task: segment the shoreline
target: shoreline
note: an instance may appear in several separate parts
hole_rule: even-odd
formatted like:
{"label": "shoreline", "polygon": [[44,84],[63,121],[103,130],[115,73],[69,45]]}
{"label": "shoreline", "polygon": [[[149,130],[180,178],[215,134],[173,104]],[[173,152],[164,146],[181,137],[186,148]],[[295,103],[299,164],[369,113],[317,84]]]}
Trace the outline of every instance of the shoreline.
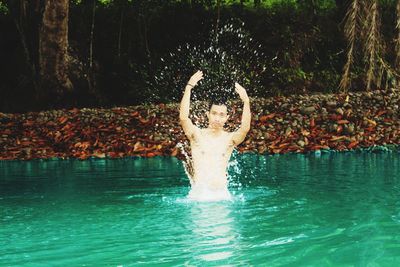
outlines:
{"label": "shoreline", "polygon": [[[393,146],[376,146],[364,148],[360,148],[349,150],[337,151],[339,150],[317,150],[305,152],[291,152],[274,154],[272,153],[267,153],[261,154],[257,152],[250,151],[240,152],[239,155],[255,155],[269,157],[275,157],[289,155],[293,155],[312,156],[319,157],[328,155],[341,154],[351,153],[356,154],[389,154],[396,153],[400,154],[400,145],[395,145]],[[0,160],[0,163],[28,161],[33,162],[37,161],[41,162],[56,161],[79,160],[77,161],[90,160],[125,160],[130,159],[135,160],[146,159],[153,158],[151,159],[164,158],[175,158],[178,160],[182,160],[184,157],[167,155],[145,156],[136,155],[134,156],[112,157],[107,156],[103,157],[94,156],[90,156],[84,159],[73,157],[56,157],[38,158],[22,159],[16,158],[12,159]]]}
{"label": "shoreline", "polygon": [[[110,109],[97,108],[67,109],[17,114],[8,114],[0,113],[0,160],[63,159],[75,158],[83,160],[90,158],[111,158],[169,156],[184,157],[177,144],[187,140],[179,124],[178,113],[179,103],[108,108]],[[294,153],[350,151],[366,150],[387,151],[400,151],[400,90],[384,90],[368,92],[351,92],[347,94],[319,94],[251,99],[252,126],[244,142],[236,148],[240,152],[252,152],[260,154],[279,154]],[[241,103],[236,100],[231,102],[232,112],[226,128],[230,131],[234,130],[240,125]],[[201,108],[191,115],[200,117],[199,126],[205,126],[204,112]],[[193,107],[200,107],[201,103],[195,102]]]}

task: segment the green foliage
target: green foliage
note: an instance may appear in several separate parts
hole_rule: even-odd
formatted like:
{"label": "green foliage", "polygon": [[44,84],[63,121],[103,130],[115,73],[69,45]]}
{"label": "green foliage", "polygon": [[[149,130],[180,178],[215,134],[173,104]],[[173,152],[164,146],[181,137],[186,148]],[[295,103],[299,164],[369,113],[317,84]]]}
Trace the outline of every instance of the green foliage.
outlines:
{"label": "green foliage", "polygon": [[102,4],[107,5],[111,3],[112,2],[114,1],[112,0],[97,0]]}
{"label": "green foliage", "polygon": [[7,14],[9,11],[7,6],[6,3],[5,3],[2,1],[0,1],[0,14]]}
{"label": "green foliage", "polygon": [[[77,106],[98,106],[93,92],[100,95],[104,105],[140,104],[146,101],[175,101],[180,97],[183,84],[197,68],[202,68],[209,80],[203,80],[206,93],[213,88],[230,88],[235,79],[250,89],[252,97],[315,91],[330,92],[336,90],[344,63],[346,46],[340,24],[343,18],[333,0],[262,0],[256,9],[253,0],[232,0],[221,0],[219,12],[215,0],[96,0],[93,41],[93,64],[94,90],[88,89],[88,82],[75,83]],[[8,14],[0,13],[1,24],[0,57],[11,63],[1,69],[4,79],[0,80],[0,100],[7,103],[7,107],[16,107],[21,95],[28,95],[33,87],[20,36],[14,25],[20,15],[17,0]],[[93,13],[93,1],[72,0],[70,5],[69,36],[71,55],[89,73],[89,44]],[[193,49],[204,51],[210,46],[210,38],[217,27],[217,18],[219,18],[218,29],[222,29],[231,19],[244,22],[243,34],[245,39],[260,45],[257,49],[258,55],[252,58],[249,52],[254,49],[234,49],[228,45],[237,44],[237,40],[229,38],[219,44],[224,53],[210,61],[211,54],[195,55]],[[23,25],[32,62],[37,61],[38,28],[40,21],[29,20],[37,14],[28,14]],[[393,6],[383,6],[382,27],[386,33],[394,32]],[[364,71],[356,66],[351,73],[356,81],[362,81]],[[355,88],[362,88],[362,82],[355,82]],[[0,0],[1,6],[7,8],[4,1]],[[392,40],[390,34],[386,34],[387,40]],[[27,11],[34,12],[30,5]],[[77,72],[76,76],[86,77]],[[0,109],[5,105],[0,103]]]}
{"label": "green foliage", "polygon": [[[103,5],[107,5],[106,6],[114,3],[116,1],[114,0],[95,0],[97,4],[98,3]],[[82,4],[83,0],[72,0],[72,3],[76,5],[78,5]],[[127,2],[132,2],[132,0],[127,0]]]}

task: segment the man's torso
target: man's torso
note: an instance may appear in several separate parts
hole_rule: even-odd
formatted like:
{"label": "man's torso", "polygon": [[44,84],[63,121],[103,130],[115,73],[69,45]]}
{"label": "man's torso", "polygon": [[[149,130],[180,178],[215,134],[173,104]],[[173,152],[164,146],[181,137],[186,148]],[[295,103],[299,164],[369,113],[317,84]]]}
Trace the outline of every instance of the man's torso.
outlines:
{"label": "man's torso", "polygon": [[191,146],[193,163],[194,175],[193,179],[196,186],[204,186],[211,189],[223,189],[227,187],[227,175],[226,171],[230,157],[234,148],[234,145],[232,141],[232,133],[222,131],[217,135],[212,134],[210,130],[206,129],[199,129],[198,133],[191,141]]}

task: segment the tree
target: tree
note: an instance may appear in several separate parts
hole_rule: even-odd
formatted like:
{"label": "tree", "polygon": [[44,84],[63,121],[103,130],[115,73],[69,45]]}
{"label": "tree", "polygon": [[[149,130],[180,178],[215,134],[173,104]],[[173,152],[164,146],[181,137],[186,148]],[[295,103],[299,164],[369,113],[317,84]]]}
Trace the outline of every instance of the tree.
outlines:
{"label": "tree", "polygon": [[[348,42],[347,59],[346,63],[343,69],[343,75],[340,84],[340,89],[345,92],[350,88],[351,82],[351,72],[350,70],[353,65],[357,50],[357,46],[361,47],[362,61],[365,66],[366,90],[369,91],[372,87],[379,88],[383,87],[387,88],[392,85],[393,81],[400,76],[394,68],[385,60],[385,45],[384,40],[381,35],[381,25],[379,13],[378,0],[353,0],[349,6],[347,12],[345,19],[345,35]],[[395,47],[399,50],[399,45]],[[398,55],[400,53],[396,51]],[[398,22],[397,29],[399,24]]]}
{"label": "tree", "polygon": [[62,99],[66,92],[72,91],[73,86],[68,76],[68,24],[69,0],[60,0],[54,1],[50,0],[46,0],[44,10],[41,28],[39,34],[39,56],[40,78],[40,91],[38,96],[40,101],[56,100],[56,104]]}

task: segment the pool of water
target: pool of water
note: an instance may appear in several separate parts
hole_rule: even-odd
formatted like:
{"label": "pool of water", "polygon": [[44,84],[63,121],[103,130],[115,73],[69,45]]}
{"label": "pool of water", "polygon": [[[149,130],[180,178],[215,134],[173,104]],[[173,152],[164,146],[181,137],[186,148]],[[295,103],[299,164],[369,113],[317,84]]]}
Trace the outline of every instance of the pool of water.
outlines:
{"label": "pool of water", "polygon": [[247,155],[238,156],[230,168],[232,201],[209,202],[192,202],[185,199],[190,187],[181,163],[176,158],[127,159],[116,160],[0,162],[0,266],[365,266],[400,266],[400,154],[341,153],[343,154],[265,156]]}

